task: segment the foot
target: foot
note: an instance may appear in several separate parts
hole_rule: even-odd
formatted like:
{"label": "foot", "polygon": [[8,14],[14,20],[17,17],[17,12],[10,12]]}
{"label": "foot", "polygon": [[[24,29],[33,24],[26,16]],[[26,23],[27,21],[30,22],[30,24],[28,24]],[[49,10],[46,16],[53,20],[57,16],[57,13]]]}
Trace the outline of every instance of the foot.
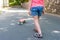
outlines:
{"label": "foot", "polygon": [[42,34],[37,33],[36,32],[33,36],[37,38],[42,38]]}
{"label": "foot", "polygon": [[23,24],[27,22],[24,20],[22,21],[18,21],[18,24],[22,25]]}

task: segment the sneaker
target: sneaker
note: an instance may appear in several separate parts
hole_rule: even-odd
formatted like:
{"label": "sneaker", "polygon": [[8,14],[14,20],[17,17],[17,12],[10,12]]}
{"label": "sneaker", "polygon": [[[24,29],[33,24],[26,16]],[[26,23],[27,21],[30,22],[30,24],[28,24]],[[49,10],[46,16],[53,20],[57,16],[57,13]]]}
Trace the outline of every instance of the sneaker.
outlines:
{"label": "sneaker", "polygon": [[33,36],[37,38],[42,38],[42,34],[37,33],[36,32]]}

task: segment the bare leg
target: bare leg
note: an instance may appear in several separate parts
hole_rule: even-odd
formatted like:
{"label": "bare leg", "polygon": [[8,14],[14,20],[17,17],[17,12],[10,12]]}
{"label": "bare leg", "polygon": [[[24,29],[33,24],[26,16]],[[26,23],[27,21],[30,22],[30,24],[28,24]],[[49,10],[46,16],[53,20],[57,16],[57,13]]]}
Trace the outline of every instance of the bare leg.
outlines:
{"label": "bare leg", "polygon": [[39,17],[37,16],[32,17],[34,18],[35,29],[36,29],[39,34],[42,34],[41,29],[39,23]]}

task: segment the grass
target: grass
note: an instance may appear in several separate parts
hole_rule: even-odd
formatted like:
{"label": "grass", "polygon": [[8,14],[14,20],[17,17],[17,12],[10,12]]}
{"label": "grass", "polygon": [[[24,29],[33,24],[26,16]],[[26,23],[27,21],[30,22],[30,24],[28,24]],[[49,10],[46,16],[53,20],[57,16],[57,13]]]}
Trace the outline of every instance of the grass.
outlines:
{"label": "grass", "polygon": [[21,5],[21,3],[28,2],[28,0],[16,0],[14,1],[10,0],[9,3],[10,6]]}

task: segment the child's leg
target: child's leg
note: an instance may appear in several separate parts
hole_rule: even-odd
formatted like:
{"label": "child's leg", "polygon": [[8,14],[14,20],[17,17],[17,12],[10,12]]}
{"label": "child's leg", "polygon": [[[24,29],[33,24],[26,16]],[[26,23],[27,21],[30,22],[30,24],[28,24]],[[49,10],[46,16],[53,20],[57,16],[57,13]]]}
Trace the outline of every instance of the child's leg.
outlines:
{"label": "child's leg", "polygon": [[[39,8],[40,7],[32,7],[31,10],[31,15],[33,16],[35,27],[35,31],[36,29],[38,33],[41,37],[42,35],[41,29],[39,23],[39,18],[41,15]],[[38,34],[37,36],[39,37]]]}
{"label": "child's leg", "polygon": [[33,16],[35,27],[35,28],[39,34],[42,34],[41,29],[39,24],[39,20],[38,16]]}

